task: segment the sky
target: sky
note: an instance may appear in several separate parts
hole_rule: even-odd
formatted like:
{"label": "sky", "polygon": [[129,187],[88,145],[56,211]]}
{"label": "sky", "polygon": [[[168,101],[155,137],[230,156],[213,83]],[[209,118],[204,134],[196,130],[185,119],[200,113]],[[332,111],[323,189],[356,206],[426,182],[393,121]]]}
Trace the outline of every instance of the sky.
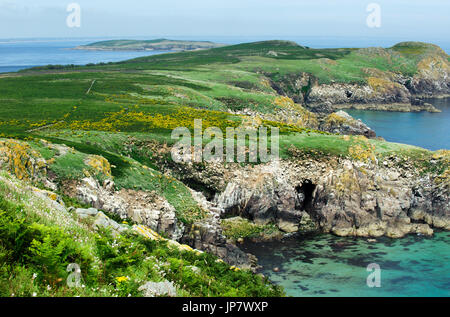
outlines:
{"label": "sky", "polygon": [[[302,36],[395,38],[407,40],[420,40],[424,41],[447,40],[450,27],[450,1],[446,0],[362,0],[193,0],[129,0],[125,1],[107,0],[0,0],[0,38],[85,37],[136,37],[140,36],[157,37],[184,36],[210,36],[277,37]],[[79,4],[81,9],[81,27],[68,28],[66,21],[68,15],[67,6],[74,2]],[[379,4],[381,21],[380,27],[369,27],[366,21],[369,14],[366,10],[370,3]]]}

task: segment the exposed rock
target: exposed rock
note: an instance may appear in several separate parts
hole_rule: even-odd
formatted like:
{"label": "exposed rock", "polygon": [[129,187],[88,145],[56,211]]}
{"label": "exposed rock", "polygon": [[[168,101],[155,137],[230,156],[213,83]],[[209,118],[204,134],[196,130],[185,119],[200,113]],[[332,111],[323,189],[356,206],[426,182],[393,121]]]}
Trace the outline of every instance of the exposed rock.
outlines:
{"label": "exposed rock", "polygon": [[38,197],[45,199],[52,208],[57,209],[55,210],[66,212],[66,208],[64,202],[60,196],[53,192],[33,187],[32,190],[34,194]]}
{"label": "exposed rock", "polygon": [[106,181],[102,187],[95,179],[88,177],[73,185],[73,187],[70,191],[74,192],[76,196],[79,200],[96,208],[104,210],[118,215],[123,218],[129,218],[138,223],[146,225],[156,231],[168,233],[169,237],[176,240],[181,238],[183,230],[183,225],[177,220],[174,208],[162,197],[153,192],[136,191],[123,189],[119,191],[113,191],[114,184],[111,180]]}
{"label": "exposed rock", "polygon": [[181,244],[177,241],[164,238],[156,232],[149,228],[143,225],[133,225],[132,230],[138,234],[148,239],[156,241],[166,241],[170,247],[174,248],[180,251],[194,252],[195,253],[199,255],[199,254],[203,253],[203,251],[191,248],[189,245]]}
{"label": "exposed rock", "polygon": [[47,172],[47,164],[45,160],[38,151],[32,149],[27,143],[11,139],[6,140],[0,140],[0,168],[8,171],[15,175],[19,180],[32,180],[37,181],[45,179],[45,176]]}
{"label": "exposed rock", "polygon": [[223,210],[214,206],[200,192],[191,191],[193,196],[202,208],[209,211],[208,216],[196,222],[192,226],[187,228],[176,218],[175,209],[162,197],[153,192],[148,192],[129,190],[114,191],[114,183],[110,180],[105,181],[102,187],[94,178],[88,177],[78,182],[65,185],[65,191],[75,195],[81,201],[92,206],[118,215],[123,218],[129,218],[138,223],[148,227],[145,231],[142,226],[134,229],[148,238],[157,237],[148,232],[163,232],[169,236],[171,244],[178,240],[185,244],[177,245],[187,249],[191,246],[198,250],[207,251],[221,258],[228,263],[243,268],[255,268],[256,261],[254,257],[242,251],[234,245],[229,243],[223,235],[220,223],[220,216]]}
{"label": "exposed rock", "polygon": [[450,206],[448,202],[448,177],[436,184],[436,180],[428,177],[422,178],[418,174],[413,176],[408,168],[391,166],[385,167],[374,164],[340,159],[335,161],[308,161],[272,163],[235,171],[234,177],[223,192],[217,195],[217,203],[229,215],[240,215],[259,223],[275,222],[282,229],[290,231],[296,229],[300,231],[303,226],[303,221],[308,222],[310,227],[315,228],[304,214],[308,214],[313,222],[325,232],[331,232],[340,236],[378,237],[384,235],[391,237],[401,237],[409,233],[429,235],[434,231],[429,226],[449,229],[450,217]]}
{"label": "exposed rock", "polygon": [[321,129],[328,132],[341,134],[348,135],[363,135],[369,138],[373,138],[376,137],[376,133],[360,120],[355,120],[354,118],[344,111],[338,111],[338,112],[330,114],[321,125]]}
{"label": "exposed rock", "polygon": [[96,228],[101,228],[110,229],[114,235],[120,234],[122,232],[127,230],[128,228],[127,226],[119,224],[115,221],[111,219],[102,212],[94,208],[82,209],[84,208],[76,208],[75,212],[80,219],[92,219],[92,225]]}
{"label": "exposed rock", "polygon": [[91,155],[89,156],[88,156],[85,162],[86,165],[91,167],[95,172],[105,176],[107,177],[111,177],[111,167],[109,162],[104,157],[96,155]]}
{"label": "exposed rock", "polygon": [[173,282],[166,281],[160,282],[148,282],[145,284],[139,287],[139,291],[143,292],[144,297],[158,297],[163,296],[174,297],[178,294],[176,292],[176,288],[173,283]]}
{"label": "exposed rock", "polygon": [[186,230],[185,234],[181,240],[182,242],[192,246],[197,249],[205,251],[215,255],[222,259],[229,264],[231,264],[243,269],[255,269],[257,260],[253,255],[245,253],[236,246],[228,242],[224,236],[221,228],[219,215],[216,214],[196,222],[191,227]]}
{"label": "exposed rock", "polygon": [[447,57],[434,55],[424,58],[418,65],[418,72],[412,79],[409,85],[411,92],[417,95],[427,95],[429,96],[441,94],[448,94],[450,89],[450,79],[449,75],[450,71],[450,66]]}
{"label": "exposed rock", "polygon": [[133,225],[132,229],[139,234],[143,236],[148,239],[153,240],[162,240],[165,239],[158,234],[158,233],[151,229],[143,225]]}
{"label": "exposed rock", "polygon": [[97,209],[93,208],[86,209],[78,208],[75,211],[75,212],[80,218],[84,219],[89,217],[93,217],[97,215],[99,212]]}
{"label": "exposed rock", "polygon": [[93,225],[98,228],[106,228],[112,230],[113,233],[117,234],[127,230],[128,228],[127,226],[121,225],[119,224],[115,221],[106,216],[103,212],[98,212],[96,216],[94,217],[94,221]]}
{"label": "exposed rock", "polygon": [[427,103],[423,103],[422,105],[414,105],[410,103],[388,103],[384,104],[372,103],[355,103],[349,104],[336,104],[332,106],[336,109],[349,109],[366,110],[381,111],[404,112],[420,112],[425,111],[433,113],[438,113],[442,111],[432,105]]}
{"label": "exposed rock", "polygon": [[299,227],[298,232],[304,233],[308,233],[317,231],[320,229],[319,228],[318,224],[311,219],[311,217],[307,212],[303,211],[302,213],[301,211],[301,220],[299,224]]}
{"label": "exposed rock", "polygon": [[[408,48],[424,52],[417,64],[417,72],[412,77],[400,73],[385,71],[375,68],[364,68],[360,70],[366,73],[366,83],[339,83],[332,81],[328,83],[321,83],[311,74],[302,72],[287,74],[271,82],[271,86],[278,94],[292,98],[297,103],[302,104],[312,111],[322,113],[330,113],[328,105],[333,105],[334,109],[350,108],[393,111],[423,111],[438,112],[435,107],[418,102],[416,98],[420,96],[444,96],[450,94],[450,65],[447,54],[439,47],[424,43],[398,43],[397,48],[403,45],[412,46]],[[377,55],[383,58],[391,59],[399,57],[399,53],[395,49],[371,48],[360,49],[354,53],[363,56],[370,56]],[[327,67],[323,61],[320,66]],[[264,74],[270,78],[272,74]]]}
{"label": "exposed rock", "polygon": [[227,215],[237,215],[252,219],[255,223],[263,225],[274,221],[282,231],[289,232],[293,232],[297,231],[301,216],[300,210],[296,210],[296,206],[302,203],[301,197],[292,186],[284,182],[278,182],[272,173],[263,171],[256,174],[250,173],[243,175],[239,182],[230,182],[226,188],[216,199],[219,207],[224,209]]}
{"label": "exposed rock", "polygon": [[330,101],[326,101],[322,103],[309,104],[308,106],[307,106],[309,110],[315,113],[328,114],[334,112],[334,108],[331,102]]}

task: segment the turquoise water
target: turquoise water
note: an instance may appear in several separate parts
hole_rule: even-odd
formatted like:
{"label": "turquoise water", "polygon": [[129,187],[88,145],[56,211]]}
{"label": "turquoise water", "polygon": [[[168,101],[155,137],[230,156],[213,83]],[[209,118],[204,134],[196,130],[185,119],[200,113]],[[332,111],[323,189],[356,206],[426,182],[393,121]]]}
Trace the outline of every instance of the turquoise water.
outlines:
{"label": "turquoise water", "polygon": [[[378,238],[376,242],[370,242],[366,239],[360,238],[355,239],[338,237],[327,234],[322,234],[314,236],[292,238],[283,242],[276,242],[257,244],[250,243],[243,246],[244,250],[257,256],[263,268],[261,272],[274,282],[283,286],[289,296],[304,297],[330,296],[335,297],[345,296],[356,297],[395,297],[399,296],[416,297],[450,297],[450,232],[439,232],[430,238],[413,235],[400,239]],[[371,272],[367,272],[367,266],[372,263],[377,263],[381,270],[381,287],[368,288],[366,281]],[[279,272],[272,271],[276,267],[280,268]]]}
{"label": "turquoise water", "polygon": [[409,144],[418,146],[432,150],[445,149],[450,149],[450,98],[444,99],[430,99],[426,101],[436,106],[442,113],[434,113],[424,112],[414,113],[392,112],[357,110],[350,109],[344,110],[354,117],[361,120],[374,130],[378,136],[381,136],[388,141]]}
{"label": "turquoise water", "polygon": [[[376,243],[369,242],[365,239],[342,238],[329,235],[321,235],[292,239],[281,242],[245,245],[244,249],[258,257],[259,264],[263,266],[262,273],[266,275],[274,282],[283,286],[289,296],[302,297],[334,296],[367,297],[395,297],[399,296],[416,297],[450,297],[450,232],[439,232],[430,238],[411,235],[401,239],[378,238]],[[411,113],[345,110],[350,114],[366,123],[388,141],[417,145],[431,150],[450,149],[450,99],[427,100],[443,111],[439,113]],[[378,264],[381,269],[381,288],[369,288],[366,282],[368,275],[367,266],[372,263]],[[277,267],[279,272],[272,271]]]}

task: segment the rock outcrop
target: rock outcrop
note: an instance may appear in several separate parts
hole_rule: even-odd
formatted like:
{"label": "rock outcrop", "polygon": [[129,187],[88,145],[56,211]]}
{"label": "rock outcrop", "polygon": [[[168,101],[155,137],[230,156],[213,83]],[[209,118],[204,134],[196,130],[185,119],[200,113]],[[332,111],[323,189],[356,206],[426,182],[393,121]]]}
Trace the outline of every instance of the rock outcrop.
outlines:
{"label": "rock outcrop", "polygon": [[112,180],[106,180],[102,187],[97,180],[91,177],[87,177],[78,182],[75,182],[65,187],[65,191],[72,196],[74,196],[84,203],[103,210],[116,214],[124,219],[128,218],[138,223],[143,224],[158,232],[164,232],[172,239],[177,240],[181,238],[183,231],[183,224],[178,221],[176,217],[175,208],[167,202],[167,200],[153,192],[148,192],[123,189],[119,191],[114,191],[114,184]]}
{"label": "rock outcrop", "polygon": [[320,126],[321,130],[333,133],[341,134],[346,135],[363,135],[369,138],[373,138],[376,137],[376,133],[369,127],[360,120],[355,119],[347,113],[343,111],[338,111],[327,116]]}
{"label": "rock outcrop", "polygon": [[450,72],[450,66],[447,58],[445,52],[440,55],[427,57],[420,61],[418,65],[418,72],[408,83],[408,87],[414,95],[434,96],[442,94],[444,95],[449,94],[450,88],[450,80],[449,76]]}
{"label": "rock outcrop", "polygon": [[[91,176],[78,180],[59,182],[60,190],[65,194],[93,207],[89,209],[74,209],[74,213],[98,227],[108,227],[117,235],[127,229],[106,216],[102,211],[113,213],[124,219],[128,218],[139,225],[134,230],[148,238],[161,239],[156,232],[165,233],[179,248],[193,248],[215,254],[230,264],[245,268],[256,268],[256,259],[251,255],[245,253],[225,237],[222,228],[222,219],[237,216],[248,219],[259,225],[277,226],[283,233],[308,232],[319,230],[342,236],[376,237],[383,236],[398,238],[410,233],[431,235],[434,227],[450,230],[450,213],[449,194],[450,190],[449,151],[430,152],[431,159],[426,170],[416,167],[417,161],[397,156],[384,157],[382,163],[377,160],[372,142],[362,136],[340,136],[344,140],[351,141],[347,156],[321,156],[317,153],[307,154],[295,148],[290,148],[290,159],[276,160],[266,164],[250,165],[210,163],[201,164],[185,163],[172,163],[162,168],[188,183],[194,184],[206,192],[208,199],[201,193],[191,189],[192,197],[206,214],[203,218],[185,225],[177,217],[175,208],[163,197],[154,192],[125,189],[118,190],[110,178],[100,183],[98,179]],[[2,143],[0,161],[2,167],[29,180],[35,178],[40,181],[47,178],[46,161],[38,154],[20,142]],[[55,210],[65,211],[66,207],[57,194],[49,190],[34,189],[35,194],[53,204]],[[90,166],[97,166],[106,175],[110,174],[109,163],[98,156]],[[352,120],[343,114],[338,114],[340,120]],[[34,173],[38,167],[43,170]]]}
{"label": "rock outcrop", "polygon": [[[96,179],[88,177],[80,181],[65,185],[64,190],[69,194],[84,203],[92,206],[96,209],[104,210],[115,214],[124,219],[128,218],[137,223],[146,226],[153,231],[163,233],[173,240],[191,246],[196,249],[206,251],[219,257],[228,263],[243,268],[253,269],[256,265],[256,259],[251,255],[245,253],[226,239],[223,233],[220,223],[220,216],[222,212],[219,208],[215,208],[202,194],[192,191],[193,196],[202,208],[208,211],[207,217],[197,221],[190,226],[186,226],[177,219],[175,209],[167,200],[153,192],[148,192],[123,189],[119,191],[114,191],[114,183],[110,180],[105,181],[102,187]],[[96,214],[96,222],[100,225],[104,224],[104,219]],[[115,231],[121,232],[116,226],[109,226]]]}
{"label": "rock outcrop", "polygon": [[19,180],[41,180],[45,178],[47,170],[46,169],[46,161],[39,152],[31,148],[27,143],[21,141],[10,139],[5,140],[0,140],[0,168],[7,170],[16,175]]}
{"label": "rock outcrop", "polygon": [[205,251],[215,255],[222,259],[226,262],[232,264],[241,268],[254,269],[256,268],[257,259],[253,255],[243,252],[234,244],[227,240],[223,233],[223,230],[221,224],[221,217],[225,211],[217,205],[206,200],[206,198],[200,193],[192,191],[194,197],[202,208],[209,211],[207,216],[204,218],[195,222],[191,227],[186,228],[183,236],[180,241],[192,246],[197,249]]}
{"label": "rock outcrop", "polygon": [[313,222],[323,231],[342,236],[354,236],[371,237],[386,236],[396,238],[412,233],[428,235],[433,233],[432,227],[450,230],[449,179],[448,175],[442,179],[414,174],[410,169],[397,166],[386,161],[386,166],[369,163],[357,162],[345,159],[338,159],[324,162],[310,160],[299,162],[277,162],[248,169],[238,170],[223,192],[217,195],[216,202],[229,215],[239,215],[260,223],[274,222],[284,232],[296,232],[306,224]]}
{"label": "rock outcrop", "polygon": [[[355,58],[371,58],[375,57],[383,59],[388,63],[392,64],[404,54],[415,53],[417,60],[414,69],[404,70],[383,71],[377,68],[361,68],[361,72],[364,74],[359,82],[336,80],[329,80],[329,82],[320,82],[318,78],[311,73],[302,72],[286,74],[282,76],[278,75],[276,80],[272,80],[271,86],[278,94],[292,98],[295,102],[306,106],[309,110],[319,113],[330,113],[333,109],[352,108],[389,111],[426,111],[435,112],[439,111],[433,105],[416,102],[417,97],[429,97],[448,96],[450,92],[450,65],[447,54],[440,48],[432,44],[407,42],[398,44],[391,49],[375,48],[363,48],[354,52]],[[325,60],[319,63],[320,68],[325,68],[329,65],[335,65],[337,61]],[[269,78],[275,76],[272,74],[265,74]]]}
{"label": "rock outcrop", "polygon": [[140,287],[139,288],[138,290],[143,292],[145,298],[146,297],[158,297],[162,296],[175,297],[177,294],[175,284],[174,286],[173,282],[166,281],[160,282],[148,282]]}

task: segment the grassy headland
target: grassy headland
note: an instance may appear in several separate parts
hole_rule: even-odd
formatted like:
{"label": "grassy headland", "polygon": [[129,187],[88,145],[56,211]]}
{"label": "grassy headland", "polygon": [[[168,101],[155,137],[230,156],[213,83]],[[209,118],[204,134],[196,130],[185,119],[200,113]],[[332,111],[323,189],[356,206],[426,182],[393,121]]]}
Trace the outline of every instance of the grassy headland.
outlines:
{"label": "grassy headland", "polygon": [[204,49],[219,47],[224,45],[206,41],[186,41],[163,39],[158,39],[154,40],[113,40],[97,42],[86,45],[76,47],[75,49],[84,50],[102,50],[115,51],[119,50],[124,51],[124,50],[131,51],[184,51]]}
{"label": "grassy headland", "polygon": [[[403,43],[388,49],[314,49],[283,41],[270,41],[229,46],[197,51],[151,56],[105,65],[39,67],[14,74],[0,74],[0,154],[14,153],[2,167],[24,181],[33,181],[29,162],[44,159],[46,170],[60,182],[79,180],[89,175],[101,181],[108,177],[113,178],[117,190],[152,191],[163,197],[175,208],[177,219],[188,227],[206,215],[189,190],[190,184],[178,180],[161,168],[161,160],[170,161],[166,149],[173,145],[171,130],[180,126],[193,130],[193,119],[203,119],[203,129],[210,127],[243,127],[250,130],[261,126],[281,128],[280,148],[282,159],[309,157],[344,157],[356,160],[376,159],[381,163],[384,157],[395,155],[413,160],[418,168],[437,169],[443,174],[448,166],[436,166],[429,163],[436,153],[412,146],[368,139],[360,136],[343,136],[319,131],[319,117],[288,95],[308,96],[311,81],[299,81],[297,85],[286,85],[293,74],[311,74],[318,84],[341,84],[372,85],[384,90],[383,81],[376,80],[418,74],[426,58],[449,58],[444,52],[433,45],[418,43]],[[50,288],[44,295],[98,295],[98,288],[106,295],[138,295],[137,286],[133,281],[145,279],[161,280],[161,274],[152,269],[156,263],[166,271],[164,276],[181,285],[181,295],[200,296],[277,296],[283,293],[249,272],[232,269],[209,255],[196,256],[173,251],[163,244],[144,242],[133,236],[124,236],[117,249],[110,249],[114,239],[106,234],[102,236],[73,224],[74,219],[66,219],[84,242],[79,245],[73,244],[55,221],[42,216],[24,194],[30,190],[9,175],[2,173],[0,182],[1,240],[0,295],[11,296],[4,290],[11,289],[18,295],[29,295]],[[62,264],[73,260],[83,261],[90,269],[86,278],[87,290],[75,294],[57,283],[64,274]],[[110,167],[110,173],[89,164],[91,157],[103,157]],[[27,286],[34,272],[44,266],[53,269],[38,277],[38,283]],[[116,42],[100,44],[104,46],[132,47],[143,43]],[[270,229],[245,226],[245,234],[251,236]],[[235,239],[243,233],[230,226],[227,234]],[[197,266],[203,273],[194,278],[188,267]],[[67,145],[72,151],[61,153],[54,149],[59,145]],[[282,95],[276,88],[281,86],[289,93]],[[52,253],[51,247],[57,245],[61,253]],[[115,278],[129,276],[122,283]],[[120,253],[128,248],[132,253]],[[102,263],[108,267],[97,267]]]}

